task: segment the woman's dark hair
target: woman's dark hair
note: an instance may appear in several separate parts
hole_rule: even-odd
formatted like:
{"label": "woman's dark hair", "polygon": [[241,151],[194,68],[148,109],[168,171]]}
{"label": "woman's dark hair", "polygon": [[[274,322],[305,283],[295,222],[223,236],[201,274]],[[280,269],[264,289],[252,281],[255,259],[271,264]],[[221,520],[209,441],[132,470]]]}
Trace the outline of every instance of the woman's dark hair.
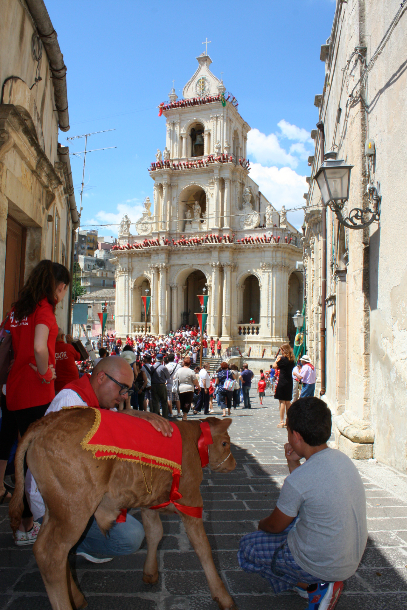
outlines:
{"label": "woman's dark hair", "polygon": [[191,363],[191,358],[189,357],[185,357],[183,360],[183,365],[189,367]]}
{"label": "woman's dark hair", "polygon": [[123,350],[123,352],[126,351],[132,351],[133,353],[133,348],[128,344],[126,344],[123,348],[122,352]]}
{"label": "woman's dark hair", "polygon": [[107,350],[103,347],[99,349],[99,355],[102,359],[103,358],[107,355]]}
{"label": "woman's dark hair", "polygon": [[296,431],[301,435],[305,443],[313,447],[325,444],[331,436],[332,419],[330,410],[327,406],[325,402],[315,397],[305,397],[293,402],[287,412],[287,426],[292,432]]}
{"label": "woman's dark hair", "polygon": [[222,362],[221,365],[221,369],[225,370],[229,368],[229,366],[227,362]]}
{"label": "woman's dark hair", "polygon": [[14,317],[18,322],[32,314],[41,300],[46,298],[55,311],[56,304],[55,297],[55,292],[60,284],[64,284],[69,285],[71,281],[71,275],[67,268],[59,263],[55,263],[50,260],[42,260],[32,271],[22,289],[20,290],[17,301],[12,305],[14,309]]}

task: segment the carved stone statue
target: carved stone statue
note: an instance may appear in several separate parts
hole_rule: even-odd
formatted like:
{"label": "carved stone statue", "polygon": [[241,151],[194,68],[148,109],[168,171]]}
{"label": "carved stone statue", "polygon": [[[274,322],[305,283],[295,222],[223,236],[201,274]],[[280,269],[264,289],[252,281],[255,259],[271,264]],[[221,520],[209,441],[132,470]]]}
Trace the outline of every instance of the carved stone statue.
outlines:
{"label": "carved stone statue", "polygon": [[216,145],[215,146],[215,151],[217,155],[220,155],[221,153],[221,145],[220,141],[217,141]]}
{"label": "carved stone statue", "polygon": [[273,225],[273,208],[271,204],[269,203],[266,208],[265,215],[265,223],[267,228],[272,227]]}
{"label": "carved stone statue", "polygon": [[280,212],[280,227],[285,228],[287,225],[286,209],[284,205],[283,205]]}
{"label": "carved stone statue", "polygon": [[198,202],[199,201],[195,201],[193,205],[194,220],[199,220],[201,216],[201,208]]}
{"label": "carved stone statue", "polygon": [[138,235],[147,235],[151,234],[152,230],[152,224],[150,220],[151,214],[150,208],[152,204],[148,196],[143,203],[144,209],[142,213],[142,218],[139,219],[135,224]]}
{"label": "carved stone statue", "polygon": [[192,218],[192,214],[190,210],[188,209],[186,212],[186,218],[187,220],[191,220]]}
{"label": "carved stone statue", "polygon": [[156,158],[156,162],[161,162],[162,160],[162,154],[160,150],[161,149],[157,149]]}
{"label": "carved stone statue", "polygon": [[163,159],[165,160],[169,160],[170,158],[170,153],[169,148],[168,150],[166,146],[163,152]]}
{"label": "carved stone statue", "polygon": [[242,214],[240,218],[240,225],[242,229],[251,229],[255,228],[259,225],[260,221],[260,216],[258,212],[254,210],[251,204],[251,191],[250,187],[245,187],[243,194],[243,203]]}
{"label": "carved stone statue", "polygon": [[131,222],[130,218],[126,215],[122,218],[120,225],[119,232],[119,236],[121,235],[126,236],[130,235],[130,230]]}

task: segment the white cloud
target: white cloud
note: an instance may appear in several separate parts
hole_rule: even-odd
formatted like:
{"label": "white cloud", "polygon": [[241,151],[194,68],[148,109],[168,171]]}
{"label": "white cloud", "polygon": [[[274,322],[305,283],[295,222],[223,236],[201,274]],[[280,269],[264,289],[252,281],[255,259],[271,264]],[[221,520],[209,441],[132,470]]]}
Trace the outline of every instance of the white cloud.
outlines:
{"label": "white cloud", "polygon": [[[116,206],[117,212],[108,212],[104,210],[97,212],[95,217],[90,219],[82,219],[82,226],[93,225],[97,228],[100,235],[109,234],[117,236],[120,222],[125,214],[129,217],[132,223],[138,221],[141,217],[143,209],[142,202],[135,198],[127,201]],[[131,233],[135,234],[136,232],[133,224],[130,229]],[[129,203],[134,201],[134,202],[138,202],[131,206]],[[97,225],[107,225],[105,226],[95,226]]]}
{"label": "white cloud", "polygon": [[[274,166],[270,167],[266,167],[258,163],[253,163],[251,166],[250,177],[258,184],[261,191],[277,210],[280,210],[283,205],[288,209],[305,205],[303,194],[308,191],[308,187],[305,176],[301,176],[289,167],[278,168]],[[302,210],[292,212],[288,212],[287,220],[297,228],[301,227],[304,218]]]}
{"label": "white cloud", "polygon": [[290,154],[296,154],[302,160],[307,160],[311,153],[311,151],[307,150],[302,142],[298,142],[296,143],[291,145],[289,150]]}
{"label": "white cloud", "polygon": [[300,142],[308,142],[312,144],[312,140],[308,131],[295,125],[291,124],[283,119],[277,124],[280,129],[283,136],[284,137],[290,140],[294,140]]}
{"label": "white cloud", "polygon": [[253,156],[257,162],[264,164],[288,165],[291,167],[297,167],[298,163],[298,159],[292,155],[288,153],[285,149],[281,147],[278,137],[274,133],[266,135],[255,128],[248,133],[247,146],[247,152],[248,156]]}

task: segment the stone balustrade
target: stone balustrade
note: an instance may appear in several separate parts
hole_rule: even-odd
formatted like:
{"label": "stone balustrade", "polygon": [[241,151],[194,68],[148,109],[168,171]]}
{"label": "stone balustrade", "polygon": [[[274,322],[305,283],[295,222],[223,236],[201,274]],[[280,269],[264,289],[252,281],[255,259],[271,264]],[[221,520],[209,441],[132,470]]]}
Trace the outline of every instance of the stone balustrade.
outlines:
{"label": "stone balustrade", "polygon": [[[133,322],[133,333],[138,334],[144,334],[145,332],[145,323],[143,322]],[[147,321],[147,333],[151,333],[151,323]]]}
{"label": "stone balustrade", "polygon": [[242,325],[238,325],[237,332],[238,335],[243,337],[250,336],[255,336],[259,335],[260,331],[260,324],[240,324]]}

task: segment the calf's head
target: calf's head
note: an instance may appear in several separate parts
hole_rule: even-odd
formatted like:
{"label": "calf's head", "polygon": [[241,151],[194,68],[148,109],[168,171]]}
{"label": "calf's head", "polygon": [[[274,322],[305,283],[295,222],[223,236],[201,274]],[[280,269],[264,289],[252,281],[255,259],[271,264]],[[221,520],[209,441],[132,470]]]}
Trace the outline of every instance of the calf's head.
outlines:
{"label": "calf's head", "polygon": [[230,439],[229,435],[227,431],[232,422],[232,418],[227,418],[221,420],[215,417],[209,417],[202,421],[209,423],[213,444],[209,445],[209,466],[213,471],[225,473],[233,470],[236,466],[236,462],[231,452]]}

